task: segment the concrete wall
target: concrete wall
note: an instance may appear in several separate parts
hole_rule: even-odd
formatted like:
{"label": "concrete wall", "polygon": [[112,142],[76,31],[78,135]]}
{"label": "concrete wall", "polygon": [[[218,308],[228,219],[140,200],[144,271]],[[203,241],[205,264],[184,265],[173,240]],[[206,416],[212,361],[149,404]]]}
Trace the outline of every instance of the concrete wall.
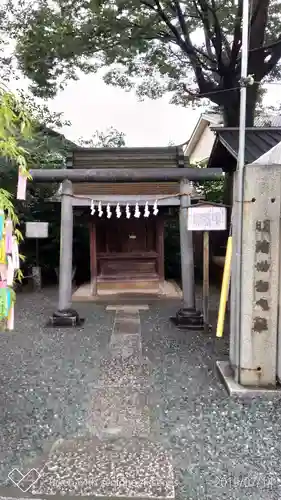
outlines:
{"label": "concrete wall", "polygon": [[[230,360],[234,370],[236,380],[243,385],[266,387],[275,385],[278,372],[277,359],[277,347],[279,326],[278,317],[280,299],[279,288],[280,253],[280,226],[281,204],[280,198],[281,184],[281,166],[262,166],[250,165],[245,168],[245,185],[243,215],[244,219],[243,228],[242,271],[243,275],[241,292],[242,296],[241,328],[237,328],[235,320],[236,303],[235,296],[236,281],[235,259],[233,259],[231,312],[231,337]],[[234,213],[238,202],[234,201],[233,231],[234,235],[234,250],[233,254],[235,257],[235,235],[237,223]]]}

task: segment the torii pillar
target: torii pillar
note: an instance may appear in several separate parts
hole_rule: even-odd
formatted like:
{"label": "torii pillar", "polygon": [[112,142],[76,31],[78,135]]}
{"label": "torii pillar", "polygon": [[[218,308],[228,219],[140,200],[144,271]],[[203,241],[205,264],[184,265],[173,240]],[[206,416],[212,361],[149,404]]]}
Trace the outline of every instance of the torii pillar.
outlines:
{"label": "torii pillar", "polygon": [[72,182],[66,178],[62,183],[61,198],[61,221],[60,244],[60,255],[59,278],[59,288],[58,309],[50,319],[53,326],[79,326],[83,320],[80,319],[76,310],[72,309],[72,288],[73,262],[73,206],[72,199],[73,193]]}

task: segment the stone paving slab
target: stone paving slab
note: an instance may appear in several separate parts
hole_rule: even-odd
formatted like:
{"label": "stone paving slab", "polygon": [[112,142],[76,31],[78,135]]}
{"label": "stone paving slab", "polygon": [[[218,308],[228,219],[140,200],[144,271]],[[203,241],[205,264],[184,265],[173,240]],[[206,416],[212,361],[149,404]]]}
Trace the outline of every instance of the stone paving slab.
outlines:
{"label": "stone paving slab", "polygon": [[130,385],[133,387],[138,386],[149,385],[148,379],[150,372],[148,363],[144,362],[141,365],[138,358],[132,357],[125,359],[113,357],[115,358],[102,358],[100,365],[100,378],[91,386],[96,388],[101,387],[113,386],[117,387]]}
{"label": "stone paving slab", "polygon": [[125,320],[119,320],[115,322],[114,329],[114,335],[126,334],[129,335],[137,335],[140,329],[140,322],[138,318],[137,322],[134,318],[134,320],[129,319],[131,320],[123,321]]}
{"label": "stone paving slab", "polygon": [[128,312],[137,313],[135,312],[141,311],[145,311],[149,310],[149,306],[146,304],[132,304],[119,304],[117,305],[109,305],[106,307],[106,311],[122,311],[126,310]]}
{"label": "stone paving slab", "polygon": [[126,309],[125,307],[121,310],[117,310],[115,316],[115,321],[134,322],[139,324],[140,322],[140,320],[139,311],[135,311],[131,309],[128,305]]}
{"label": "stone paving slab", "polygon": [[141,436],[148,436],[150,431],[149,391],[140,389],[136,390],[130,387],[111,387],[96,389],[92,394],[92,405],[89,412],[89,418],[87,422],[87,427],[92,433],[101,437],[104,435],[120,435],[128,437],[136,435]]}
{"label": "stone paving slab", "polygon": [[117,335],[113,334],[111,338],[110,345],[110,351],[113,357],[125,359],[133,357],[139,357],[142,355],[142,351],[141,338],[138,334],[134,335],[120,334]]}
{"label": "stone paving slab", "polygon": [[49,456],[39,479],[32,490],[32,494],[47,495],[55,495],[59,493],[63,495],[88,496],[96,497],[103,496],[107,498],[136,498],[161,500],[175,498],[171,460],[167,452],[158,444],[145,439],[132,439],[128,440],[124,438],[105,441],[101,441],[96,438],[79,438],[65,441]]}

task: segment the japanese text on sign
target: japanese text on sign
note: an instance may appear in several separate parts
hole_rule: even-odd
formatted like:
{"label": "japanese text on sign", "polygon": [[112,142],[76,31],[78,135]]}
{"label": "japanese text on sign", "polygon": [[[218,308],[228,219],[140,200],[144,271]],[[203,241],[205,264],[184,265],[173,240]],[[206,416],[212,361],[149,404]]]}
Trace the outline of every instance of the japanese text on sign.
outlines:
{"label": "japanese text on sign", "polygon": [[226,208],[218,206],[205,205],[203,206],[194,206],[189,208],[188,211],[187,229],[191,231],[211,231],[226,230]]}

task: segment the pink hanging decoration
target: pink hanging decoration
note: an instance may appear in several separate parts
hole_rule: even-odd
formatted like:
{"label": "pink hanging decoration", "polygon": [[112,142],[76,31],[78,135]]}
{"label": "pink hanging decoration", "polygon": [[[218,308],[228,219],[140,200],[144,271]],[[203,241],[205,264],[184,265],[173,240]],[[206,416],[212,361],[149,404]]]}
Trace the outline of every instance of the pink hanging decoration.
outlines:
{"label": "pink hanging decoration", "polygon": [[0,288],[6,288],[7,286],[7,284],[5,280],[0,279]]}
{"label": "pink hanging decoration", "polygon": [[26,189],[27,179],[26,175],[22,173],[20,168],[19,167],[18,176],[17,197],[17,199],[21,200],[25,200],[26,198]]}
{"label": "pink hanging decoration", "polygon": [[12,253],[12,244],[13,228],[12,221],[9,219],[8,219],[5,224],[5,239],[6,255]]}
{"label": "pink hanging decoration", "polygon": [[9,311],[7,323],[7,329],[9,330],[13,330],[14,328],[14,305],[12,302],[12,304]]}

